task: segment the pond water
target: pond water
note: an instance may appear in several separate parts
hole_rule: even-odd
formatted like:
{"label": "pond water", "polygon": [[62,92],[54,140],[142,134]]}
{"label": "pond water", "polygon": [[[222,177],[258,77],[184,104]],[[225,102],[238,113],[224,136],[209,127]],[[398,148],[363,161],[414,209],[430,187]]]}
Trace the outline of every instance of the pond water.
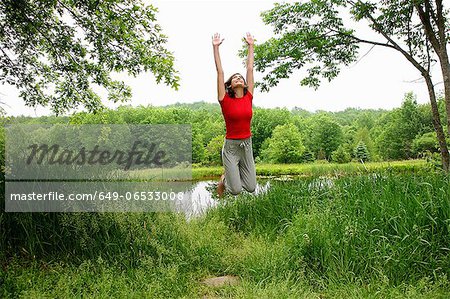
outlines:
{"label": "pond water", "polygon": [[[216,192],[218,180],[207,180],[205,181],[197,181],[192,183],[192,187],[184,192],[185,196],[190,200],[185,200],[178,203],[175,211],[184,213],[187,219],[194,218],[203,214],[210,208],[214,207],[219,203]],[[285,176],[258,178],[255,192],[251,193],[243,191],[244,194],[249,194],[253,196],[257,196],[268,192],[271,187],[271,182],[276,181],[292,181],[298,179],[302,179],[298,176]],[[333,179],[328,177],[317,177],[308,184],[308,189],[314,189],[319,191],[323,191],[334,187]]]}
{"label": "pond water", "polygon": [[[208,180],[206,181],[199,181],[193,182],[192,187],[188,190],[184,192],[190,200],[180,202],[176,209],[179,212],[183,212],[188,219],[201,215],[205,213],[208,208],[214,207],[218,204],[218,200],[216,191],[218,180]],[[243,190],[243,193],[252,195],[256,196],[265,193],[269,190],[270,186],[270,180],[262,179],[258,180],[255,192],[249,193]]]}

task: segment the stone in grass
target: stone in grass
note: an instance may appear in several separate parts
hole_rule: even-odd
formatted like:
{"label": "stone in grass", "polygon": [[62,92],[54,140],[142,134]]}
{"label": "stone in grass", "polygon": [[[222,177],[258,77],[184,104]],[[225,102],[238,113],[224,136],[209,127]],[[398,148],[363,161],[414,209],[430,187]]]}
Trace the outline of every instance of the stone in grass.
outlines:
{"label": "stone in grass", "polygon": [[227,275],[225,276],[216,277],[208,278],[203,280],[202,283],[208,286],[216,288],[226,286],[233,286],[238,284],[239,282],[239,278],[235,276]]}

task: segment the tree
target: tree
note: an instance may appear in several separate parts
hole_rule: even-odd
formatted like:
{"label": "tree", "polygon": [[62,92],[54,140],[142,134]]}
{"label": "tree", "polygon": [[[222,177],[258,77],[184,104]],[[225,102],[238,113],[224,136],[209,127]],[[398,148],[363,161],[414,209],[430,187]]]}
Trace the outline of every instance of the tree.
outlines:
{"label": "tree", "polygon": [[203,135],[197,131],[192,132],[194,133],[192,137],[192,162],[195,163],[202,163],[205,159],[206,155],[206,151],[204,146],[203,143]]}
{"label": "tree", "polygon": [[360,141],[356,147],[355,150],[355,154],[354,152],[355,158],[356,158],[360,161],[362,161],[364,162],[369,160],[370,156],[366,146],[364,143],[365,142]]}
{"label": "tree", "polygon": [[[340,145],[338,149],[342,147],[342,150],[346,152],[350,155],[350,160],[353,154],[353,150],[357,143],[358,138],[360,137],[359,130],[357,129],[357,125],[348,125],[342,127],[342,142]],[[332,160],[335,161],[333,157],[332,155]]]}
{"label": "tree", "polygon": [[252,120],[251,128],[253,133],[252,140],[253,148],[255,156],[259,156],[261,152],[261,148],[264,141],[268,138],[272,136],[272,133],[275,127],[279,125],[283,125],[290,121],[292,117],[290,112],[286,109],[274,108],[276,109],[255,109]]}
{"label": "tree", "polygon": [[342,163],[347,163],[351,161],[351,155],[348,153],[343,145],[340,145],[337,150],[335,150],[332,154],[332,160],[333,162]]}
{"label": "tree", "polygon": [[130,100],[132,91],[124,82],[112,79],[109,73],[126,71],[133,76],[146,71],[151,71],[159,84],[161,81],[177,90],[179,78],[173,64],[175,58],[164,46],[167,40],[156,21],[157,9],[150,5],[145,7],[141,1],[123,0],[100,1],[46,0],[31,1],[25,0],[5,0],[0,2],[0,83],[15,85],[20,92],[20,96],[28,106],[49,105],[57,115],[82,105],[90,112],[96,112],[103,108],[100,97],[91,88],[96,85],[105,88],[108,92],[108,100],[116,102]]}
{"label": "tree", "polygon": [[224,141],[224,136],[222,135],[218,135],[209,142],[206,148],[206,157],[208,162],[212,165],[220,165],[222,162],[222,158],[221,153]]}
{"label": "tree", "polygon": [[[450,137],[450,65],[446,46],[450,38],[448,11],[444,9],[442,0],[363,1],[359,0],[317,0],[301,3],[291,3],[275,4],[274,8],[261,14],[264,22],[273,26],[274,32],[277,36],[255,47],[255,67],[257,71],[268,72],[257,85],[264,91],[278,84],[279,80],[290,76],[295,69],[307,68],[307,75],[301,80],[301,84],[318,88],[321,77],[330,81],[338,75],[340,66],[349,64],[356,61],[359,48],[362,44],[385,47],[399,52],[418,70],[427,85],[433,116],[433,123],[439,144],[444,168],[448,173],[450,166],[450,158],[436,100],[435,84],[431,76],[431,68],[436,59],[439,61],[444,82],[445,101],[447,118],[447,133]],[[373,41],[356,35],[356,31],[345,27],[341,14],[350,13],[356,22],[367,20],[370,27],[383,38],[383,41]]]}
{"label": "tree", "polygon": [[300,133],[297,127],[291,123],[283,125],[279,125],[273,130],[272,137],[269,137],[268,141],[267,146],[262,152],[263,161],[264,159],[273,163],[300,163],[302,160],[302,155],[305,151],[305,147],[303,146]]}
{"label": "tree", "polygon": [[301,160],[303,163],[307,163],[314,162],[315,159],[314,154],[314,153],[307,149],[306,149],[301,158]]}
{"label": "tree", "polygon": [[[406,94],[401,107],[393,110],[383,118],[381,125],[383,128],[378,132],[377,145],[380,152],[385,158],[394,159],[407,159],[412,158],[415,156],[413,152],[413,141],[417,136],[427,132],[429,119],[423,117],[420,111],[415,98],[412,94]],[[369,151],[373,148],[369,147]]]}
{"label": "tree", "polygon": [[[365,144],[369,152],[372,154],[376,151],[374,151],[375,146],[372,139],[370,135],[370,133],[367,127],[363,127],[359,129],[358,129],[356,133],[355,134],[355,141],[358,143],[361,141]],[[357,144],[354,144],[354,146],[357,145]]]}
{"label": "tree", "polygon": [[309,119],[310,123],[307,130],[305,138],[305,142],[308,148],[315,152],[318,158],[319,159],[324,158],[331,161],[331,156],[332,152],[336,150],[343,141],[343,135],[342,130],[339,124],[332,119],[327,115],[322,113],[314,116]]}
{"label": "tree", "polygon": [[438,145],[436,141],[435,133],[433,132],[429,132],[422,135],[418,135],[413,141],[412,147],[413,151],[416,155],[417,156],[423,155],[427,151],[432,153],[437,152],[438,152]]}

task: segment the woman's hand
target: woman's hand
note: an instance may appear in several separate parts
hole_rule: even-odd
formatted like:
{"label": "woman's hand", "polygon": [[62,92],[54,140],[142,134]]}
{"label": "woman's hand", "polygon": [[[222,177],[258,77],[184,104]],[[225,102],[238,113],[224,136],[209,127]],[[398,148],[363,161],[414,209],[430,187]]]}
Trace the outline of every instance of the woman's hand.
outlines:
{"label": "woman's hand", "polygon": [[221,40],[220,35],[221,34],[215,33],[213,37],[212,38],[212,45],[215,46],[220,46],[224,39],[222,38]]}
{"label": "woman's hand", "polygon": [[248,31],[246,34],[246,37],[244,38],[248,45],[254,45],[254,39],[250,33]]}
{"label": "woman's hand", "polygon": [[217,80],[218,100],[222,101],[225,95],[224,76],[224,74],[221,62],[219,51],[219,47],[223,41],[223,40],[225,40],[220,38],[220,34],[216,33],[212,36],[212,41],[214,57],[217,73]]}
{"label": "woman's hand", "polygon": [[246,77],[248,92],[249,90],[251,94],[253,94],[254,88],[254,77],[253,73],[254,57],[254,39],[252,35],[248,32],[247,33],[245,38],[244,38],[248,45],[247,66],[247,72]]}

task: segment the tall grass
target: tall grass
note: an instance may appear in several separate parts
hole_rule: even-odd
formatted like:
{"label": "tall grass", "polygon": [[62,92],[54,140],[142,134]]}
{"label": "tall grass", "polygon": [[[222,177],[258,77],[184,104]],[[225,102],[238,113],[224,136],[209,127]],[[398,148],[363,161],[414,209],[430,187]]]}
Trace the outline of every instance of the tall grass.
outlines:
{"label": "tall grass", "polygon": [[283,270],[305,273],[314,280],[320,277],[338,281],[351,282],[356,280],[387,279],[395,285],[406,281],[414,281],[424,277],[450,276],[450,182],[448,177],[439,174],[402,176],[391,174],[347,177],[336,179],[331,183],[317,184],[317,179],[309,179],[292,182],[275,182],[270,193],[259,197],[250,197],[226,202],[210,215],[216,214],[235,231],[250,235],[262,236],[271,240],[283,240],[282,248],[289,253],[281,258],[288,267]]}
{"label": "tall grass", "polygon": [[[310,177],[287,182],[273,181],[268,193],[256,196],[244,194],[223,199],[217,208],[209,210],[206,215],[188,222],[183,215],[168,213],[6,213],[0,213],[2,240],[0,279],[0,297],[78,297],[201,298],[205,295],[230,298],[309,298],[313,297],[346,298],[378,297],[385,298],[446,298],[450,293],[450,178],[440,173],[416,174],[398,174],[386,171],[373,174],[347,176]],[[205,276],[234,275],[241,277],[241,285],[214,290],[199,283]]]}

